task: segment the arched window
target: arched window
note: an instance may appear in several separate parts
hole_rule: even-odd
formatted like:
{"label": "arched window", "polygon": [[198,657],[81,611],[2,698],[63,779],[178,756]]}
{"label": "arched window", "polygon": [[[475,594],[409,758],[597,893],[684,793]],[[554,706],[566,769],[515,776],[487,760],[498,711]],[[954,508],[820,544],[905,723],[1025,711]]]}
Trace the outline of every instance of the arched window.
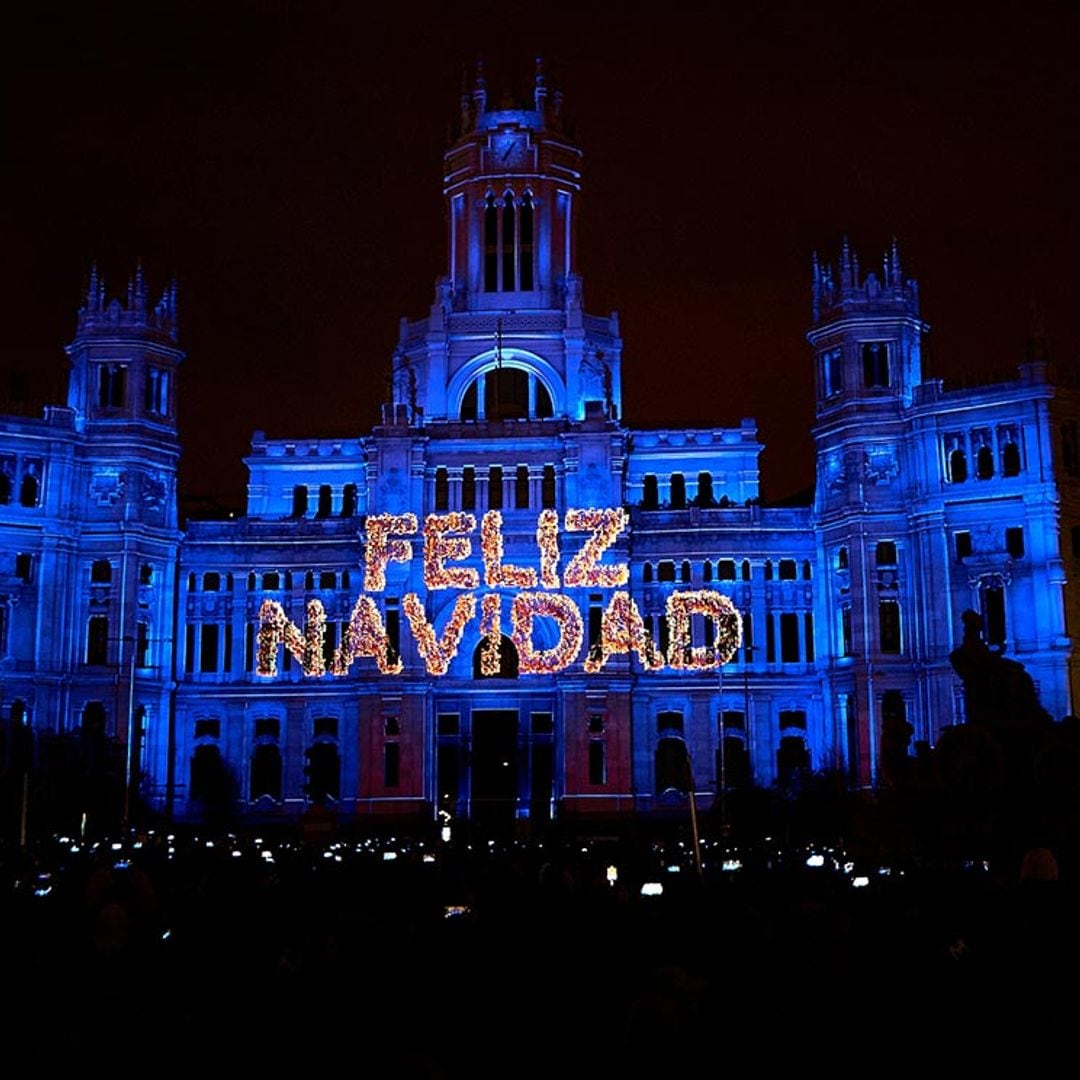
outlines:
{"label": "arched window", "polygon": [[643,487],[642,508],[648,510],[653,510],[657,509],[659,504],[658,491],[658,482],[656,474],[646,474],[643,478]]}
{"label": "arched window", "polygon": [[486,198],[484,214],[484,289],[488,292],[498,291],[498,212],[494,195],[490,192]]}
{"label": "arched window", "polygon": [[316,513],[316,517],[320,519],[325,519],[330,517],[332,513],[332,490],[331,485],[324,484],[319,486],[318,493],[318,500]]}
{"label": "arched window", "polygon": [[20,487],[20,503],[23,507],[32,508],[39,504],[40,482],[36,474],[32,470],[32,466],[24,473]]}
{"label": "arched window", "polygon": [[0,504],[7,505],[11,503],[12,489],[12,482],[10,476],[6,470],[0,470]]}
{"label": "arched window", "polygon": [[699,473],[697,484],[697,494],[695,500],[695,504],[700,507],[711,507],[715,505],[715,501],[713,491],[713,481],[711,473],[703,471]]}
{"label": "arched window", "polygon": [[645,562],[643,565],[643,581],[650,584],[653,580],[653,568],[651,563]]}
{"label": "arched window", "polygon": [[952,450],[949,456],[949,478],[952,483],[961,483],[966,481],[968,473],[966,454],[962,448],[957,448]]}
{"label": "arched window", "polygon": [[205,743],[196,747],[190,763],[189,796],[192,801],[216,807],[223,806],[230,796],[230,777],[217,745]]}
{"label": "arched window", "polygon": [[533,225],[533,204],[531,192],[526,191],[521,200],[519,211],[519,250],[520,254],[519,275],[519,287],[521,291],[531,291],[533,287],[533,238],[534,234]]}
{"label": "arched window", "polygon": [[976,475],[979,480],[985,480],[994,477],[994,460],[991,448],[987,445],[983,445],[978,449],[976,457]]}
{"label": "arched window", "polygon": [[250,797],[253,801],[264,796],[277,800],[281,799],[282,764],[280,751],[276,744],[264,743],[256,746],[251,760],[250,779]]}
{"label": "arched window", "polygon": [[1002,472],[1005,477],[1013,477],[1019,475],[1021,468],[1021,461],[1019,447],[1015,442],[1010,441],[1005,443],[1002,449]]}
{"label": "arched window", "polygon": [[661,738],[658,742],[654,758],[656,795],[683,793],[687,792],[689,777],[687,749],[682,738],[675,736]]}
{"label": "arched window", "polygon": [[778,780],[782,785],[790,783],[810,769],[810,756],[803,736],[786,735],[781,737],[777,753],[777,770]]}
{"label": "arched window", "polygon": [[512,191],[508,190],[504,193],[502,218],[503,234],[501,239],[502,255],[502,274],[501,291],[515,291],[516,287],[515,274],[515,253],[516,241],[514,196]]}
{"label": "arched window", "polygon": [[684,560],[681,565],[680,574],[680,579],[682,583],[689,583],[691,580],[692,568],[689,560]]}
{"label": "arched window", "polygon": [[343,491],[343,496],[341,514],[342,517],[351,517],[355,515],[357,508],[357,484],[345,484]]}
{"label": "arched window", "polygon": [[306,515],[308,507],[308,490],[306,485],[296,485],[293,490],[292,513],[292,518],[300,518]]}
{"label": "arched window", "polygon": [[312,802],[323,803],[330,799],[337,800],[340,796],[340,757],[336,746],[331,741],[315,743],[305,750],[305,772],[307,777],[304,792]]}
{"label": "arched window", "polygon": [[485,386],[485,412],[487,419],[499,420],[504,419],[523,419],[529,417],[529,374],[520,368],[504,366],[493,369],[486,373]]}
{"label": "arched window", "polygon": [[673,509],[684,509],[686,505],[685,476],[681,473],[672,473],[670,479],[670,504]]}
{"label": "arched window", "polygon": [[516,648],[508,636],[502,635],[499,648],[499,671],[492,675],[486,675],[482,669],[481,659],[484,641],[480,642],[474,651],[473,658],[473,679],[493,678],[510,679],[516,679],[519,674],[519,658]]}
{"label": "arched window", "polygon": [[837,569],[842,570],[847,570],[849,566],[849,558],[847,546],[842,546],[838,549],[837,556]]}

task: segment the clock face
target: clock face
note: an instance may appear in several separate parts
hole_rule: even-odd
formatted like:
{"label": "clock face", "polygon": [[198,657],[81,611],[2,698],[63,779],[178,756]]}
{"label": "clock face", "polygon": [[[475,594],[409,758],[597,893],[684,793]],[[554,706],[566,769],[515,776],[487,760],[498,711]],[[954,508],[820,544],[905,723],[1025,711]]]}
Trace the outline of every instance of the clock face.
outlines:
{"label": "clock face", "polygon": [[529,149],[527,138],[525,133],[508,135],[499,135],[493,141],[492,149],[493,163],[496,167],[503,167],[508,168],[520,166],[527,162]]}

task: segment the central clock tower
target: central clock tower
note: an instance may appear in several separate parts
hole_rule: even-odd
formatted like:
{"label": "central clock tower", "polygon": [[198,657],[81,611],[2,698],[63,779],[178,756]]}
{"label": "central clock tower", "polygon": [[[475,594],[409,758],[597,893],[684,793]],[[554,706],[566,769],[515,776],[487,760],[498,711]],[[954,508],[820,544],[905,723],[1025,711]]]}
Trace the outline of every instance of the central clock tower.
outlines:
{"label": "central clock tower", "polygon": [[563,307],[575,273],[574,230],[581,172],[581,150],[564,134],[559,94],[549,94],[543,70],[538,61],[531,108],[488,109],[486,83],[482,70],[477,73],[474,88],[462,98],[460,135],[445,155],[444,184],[449,230],[448,280],[455,310],[546,309]]}

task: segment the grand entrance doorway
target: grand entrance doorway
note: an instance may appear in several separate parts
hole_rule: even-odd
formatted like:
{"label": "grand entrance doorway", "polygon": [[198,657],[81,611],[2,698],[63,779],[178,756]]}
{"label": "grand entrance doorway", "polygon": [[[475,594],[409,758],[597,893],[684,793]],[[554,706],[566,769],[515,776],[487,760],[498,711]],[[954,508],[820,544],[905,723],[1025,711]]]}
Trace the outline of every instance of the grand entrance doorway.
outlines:
{"label": "grand entrance doorway", "polygon": [[475,822],[490,825],[510,825],[514,820],[517,801],[519,776],[518,727],[518,712],[514,710],[478,710],[472,712],[471,767],[471,816]]}

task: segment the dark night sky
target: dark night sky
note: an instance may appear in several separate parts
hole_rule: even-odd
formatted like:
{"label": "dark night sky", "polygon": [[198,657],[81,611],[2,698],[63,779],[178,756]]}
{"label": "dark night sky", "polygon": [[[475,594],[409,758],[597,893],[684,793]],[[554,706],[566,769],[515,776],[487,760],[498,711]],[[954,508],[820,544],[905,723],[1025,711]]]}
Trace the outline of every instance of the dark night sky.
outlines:
{"label": "dark night sky", "polygon": [[277,437],[364,433],[376,418],[401,315],[424,315],[445,256],[439,168],[465,65],[486,57],[490,97],[531,86],[532,56],[543,53],[561,86],[587,161],[578,257],[589,310],[623,316],[625,419],[640,426],[728,425],[754,415],[768,449],[762,461],[766,495],[782,496],[811,482],[812,371],[803,335],[809,316],[809,261],[815,247],[832,257],[846,231],[869,267],[895,233],[922,293],[930,373],[944,376],[1004,369],[1020,360],[1037,301],[1054,358],[1072,363],[1080,353],[1080,321],[1074,318],[1080,163],[1080,10],[1076,5],[970,6],[772,3],[632,18],[629,7],[492,6],[451,21],[446,9],[401,4],[402,16],[371,17],[349,3],[150,3],[26,4],[5,26],[2,67],[0,366],[28,371],[37,393],[54,397],[89,263],[95,257],[118,293],[137,255],[155,288],[178,274],[186,363],[181,380],[182,486],[187,492],[237,498],[246,479],[241,460],[254,428]]}

